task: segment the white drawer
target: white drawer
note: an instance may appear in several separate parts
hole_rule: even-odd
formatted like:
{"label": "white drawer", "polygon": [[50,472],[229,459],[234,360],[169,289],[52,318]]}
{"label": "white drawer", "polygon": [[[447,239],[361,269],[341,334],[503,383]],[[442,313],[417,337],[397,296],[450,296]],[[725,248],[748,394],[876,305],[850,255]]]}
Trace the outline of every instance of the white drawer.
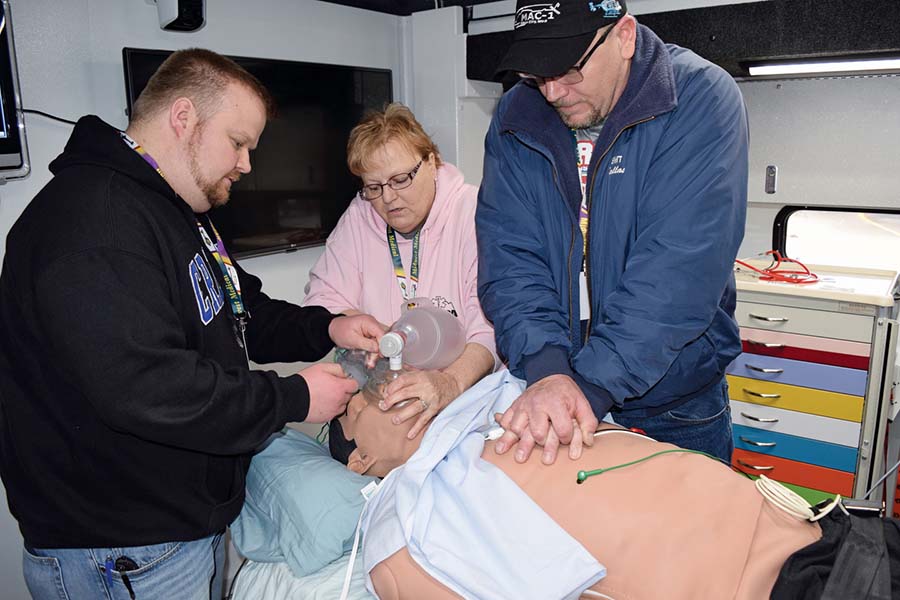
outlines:
{"label": "white drawer", "polygon": [[735,312],[735,316],[740,326],[766,330],[787,332],[861,342],[871,342],[873,327],[873,317],[867,316],[775,305],[738,301]]}
{"label": "white drawer", "polygon": [[860,436],[860,423],[776,408],[731,400],[731,413],[733,423],[767,431],[771,431],[818,440],[855,448],[859,446]]}

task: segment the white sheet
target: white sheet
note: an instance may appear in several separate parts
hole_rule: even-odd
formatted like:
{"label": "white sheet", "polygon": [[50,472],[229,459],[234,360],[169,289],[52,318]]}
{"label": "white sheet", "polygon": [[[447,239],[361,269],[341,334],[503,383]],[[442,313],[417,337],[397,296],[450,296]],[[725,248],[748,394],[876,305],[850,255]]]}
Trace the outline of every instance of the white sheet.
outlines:
{"label": "white sheet", "polygon": [[367,571],[406,545],[412,559],[434,578],[464,598],[484,600],[573,598],[606,575],[606,568],[498,468],[481,459],[484,444],[483,427],[492,425],[494,414],[504,412],[526,387],[505,369],[482,379],[439,413],[424,436],[416,454],[386,477],[363,511],[362,527],[365,539],[363,561]]}
{"label": "white sheet", "polygon": [[[285,563],[262,563],[250,561],[242,568],[235,581],[233,596],[233,600],[337,600],[340,596],[349,558],[349,553],[327,565],[315,573],[301,578],[295,577]],[[351,582],[349,600],[375,600],[373,596],[365,589],[366,580],[361,560],[357,557]]]}

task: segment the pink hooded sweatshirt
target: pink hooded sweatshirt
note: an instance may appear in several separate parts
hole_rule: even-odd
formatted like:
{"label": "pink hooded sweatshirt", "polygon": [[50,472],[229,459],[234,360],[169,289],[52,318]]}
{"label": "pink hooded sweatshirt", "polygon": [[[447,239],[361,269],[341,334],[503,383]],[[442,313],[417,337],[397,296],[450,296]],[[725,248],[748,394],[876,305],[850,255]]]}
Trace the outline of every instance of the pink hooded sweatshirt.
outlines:
{"label": "pink hooded sweatshirt", "polygon": [[[420,233],[419,281],[416,296],[431,298],[434,304],[455,314],[463,321],[467,335],[467,342],[480,344],[490,351],[498,366],[493,329],[483,314],[477,295],[477,249],[474,218],[478,188],[465,183],[461,172],[454,166],[445,162],[438,170],[435,200]],[[303,305],[320,305],[335,313],[352,308],[371,315],[386,325],[391,325],[400,317],[403,298],[394,270],[386,234],[386,223],[368,202],[357,194],[326,241],[324,252],[312,269]],[[409,289],[409,271],[412,253],[412,240],[396,234]]]}

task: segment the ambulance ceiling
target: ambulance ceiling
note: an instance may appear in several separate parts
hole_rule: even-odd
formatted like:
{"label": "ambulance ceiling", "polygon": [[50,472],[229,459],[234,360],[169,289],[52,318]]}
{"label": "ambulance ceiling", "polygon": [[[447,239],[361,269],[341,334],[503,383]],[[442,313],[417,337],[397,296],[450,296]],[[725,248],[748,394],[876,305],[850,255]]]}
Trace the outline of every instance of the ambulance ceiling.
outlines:
{"label": "ambulance ceiling", "polygon": [[416,12],[449,6],[469,6],[491,2],[496,0],[324,0],[332,3],[396,15],[407,16],[414,12]]}

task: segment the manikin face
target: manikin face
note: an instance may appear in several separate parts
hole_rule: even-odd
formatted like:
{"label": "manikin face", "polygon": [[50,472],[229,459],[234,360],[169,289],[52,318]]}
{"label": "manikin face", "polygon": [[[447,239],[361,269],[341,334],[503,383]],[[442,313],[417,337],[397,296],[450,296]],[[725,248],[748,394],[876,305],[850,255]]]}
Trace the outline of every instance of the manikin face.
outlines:
{"label": "manikin face", "polygon": [[[403,189],[395,190],[389,185],[384,185],[382,195],[370,202],[377,213],[395,230],[402,233],[409,233],[415,230],[425,222],[435,199],[436,185],[436,158],[431,154],[423,160],[410,185]],[[363,185],[386,183],[392,178],[410,173],[423,157],[414,153],[412,149],[396,140],[390,140],[372,156],[369,170],[362,174]]]}
{"label": "manikin face", "polygon": [[187,157],[193,185],[184,196],[195,212],[205,212],[211,208],[223,205],[229,200],[232,183],[251,170],[249,152],[255,148],[266,123],[265,108],[257,96],[243,85],[231,84],[227,89],[219,109],[205,120],[197,123],[187,142]]}
{"label": "manikin face", "polygon": [[[585,50],[584,55],[610,27],[615,28],[593,53],[581,69],[584,80],[574,84],[565,84],[553,79],[546,80],[538,88],[545,98],[556,110],[567,127],[574,129],[584,129],[599,124],[612,110],[625,88],[630,70],[630,60],[634,52],[634,18],[626,15],[619,22],[598,31],[595,37]],[[576,64],[582,63],[583,55]]]}
{"label": "manikin face", "polygon": [[351,398],[347,408],[347,413],[339,418],[346,440],[355,440],[357,448],[350,455],[348,466],[352,471],[383,477],[394,468],[403,464],[418,448],[424,435],[425,429],[411,440],[406,437],[416,420],[411,419],[399,424],[393,424],[392,417],[402,409],[395,407],[386,411],[379,409],[377,404],[380,399],[366,392],[359,392]]}

